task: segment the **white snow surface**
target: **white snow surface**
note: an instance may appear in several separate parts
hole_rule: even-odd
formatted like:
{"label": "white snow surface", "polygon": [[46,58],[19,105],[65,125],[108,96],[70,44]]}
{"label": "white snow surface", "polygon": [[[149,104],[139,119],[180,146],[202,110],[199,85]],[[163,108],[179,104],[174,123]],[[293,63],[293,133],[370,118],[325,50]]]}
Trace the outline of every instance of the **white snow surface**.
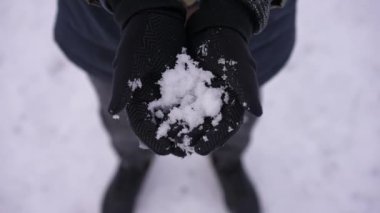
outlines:
{"label": "white snow surface", "polygon": [[[223,104],[222,96],[225,92],[223,88],[217,87],[211,87],[211,82],[214,76],[211,71],[204,70],[197,65],[185,51],[177,56],[176,65],[171,69],[166,70],[162,75],[162,78],[156,83],[160,85],[161,98],[160,98],[149,103],[148,108],[156,118],[161,119],[158,127],[156,138],[159,139],[163,137],[167,137],[170,129],[170,125],[176,124],[181,126],[182,130],[180,131],[178,136],[191,132],[195,128],[203,124],[206,117],[215,118],[219,118],[213,120],[214,126],[218,125],[222,117],[220,112]],[[188,143],[183,143],[190,145],[191,138],[187,137],[185,138]],[[163,121],[163,112],[168,115]],[[181,146],[181,148],[187,147],[189,146]]]}
{"label": "white snow surface", "polygon": [[[266,213],[380,213],[380,67],[379,38],[380,2],[373,0],[352,1],[328,0],[305,0],[299,2],[297,45],[290,61],[283,71],[262,89],[264,114],[252,134],[252,142],[244,157],[244,161],[249,174],[255,182]],[[56,47],[52,39],[52,31],[55,14],[56,1],[49,0],[31,1],[2,1],[0,5],[0,130],[0,213],[90,213],[99,212],[102,194],[117,164],[116,158],[98,116],[98,106],[96,96],[85,74],[67,60]],[[137,213],[226,213],[221,191],[207,158],[193,156],[183,160],[175,157],[158,157],[148,175],[137,205]]]}

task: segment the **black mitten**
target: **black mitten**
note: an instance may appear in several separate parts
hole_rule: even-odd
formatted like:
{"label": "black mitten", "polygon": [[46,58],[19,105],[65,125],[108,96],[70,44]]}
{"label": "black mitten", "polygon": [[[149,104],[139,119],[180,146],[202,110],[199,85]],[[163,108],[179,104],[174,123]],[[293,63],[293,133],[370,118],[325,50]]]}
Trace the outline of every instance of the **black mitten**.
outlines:
{"label": "black mitten", "polygon": [[159,89],[155,83],[161,77],[161,73],[169,67],[175,66],[176,56],[180,52],[185,42],[185,33],[184,26],[186,13],[181,3],[176,0],[159,1],[153,0],[112,0],[108,2],[114,12],[115,18],[121,29],[121,38],[114,62],[113,91],[109,109],[110,114],[116,114],[126,108],[132,128],[141,141],[158,154],[169,154],[170,150],[171,142],[166,139],[157,140],[156,135],[157,125],[151,117],[147,105],[152,100],[159,98]]}
{"label": "black mitten", "polygon": [[262,114],[262,109],[259,96],[259,89],[256,74],[256,66],[248,45],[249,38],[254,32],[258,32],[265,23],[265,19],[256,19],[241,1],[229,0],[203,0],[200,5],[200,9],[192,15],[187,25],[189,54],[198,62],[200,67],[211,72],[221,80],[221,84],[228,88],[231,101],[222,108],[222,119],[219,125],[215,127],[210,125],[204,129],[209,132],[195,144],[195,151],[200,154],[205,155],[224,144],[239,128],[244,114],[244,108],[258,117]]}

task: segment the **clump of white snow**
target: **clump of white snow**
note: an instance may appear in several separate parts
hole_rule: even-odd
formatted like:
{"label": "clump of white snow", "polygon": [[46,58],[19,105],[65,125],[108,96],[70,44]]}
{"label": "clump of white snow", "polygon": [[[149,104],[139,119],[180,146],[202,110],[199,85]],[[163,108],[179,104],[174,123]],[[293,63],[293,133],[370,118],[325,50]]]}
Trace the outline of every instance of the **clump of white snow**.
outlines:
{"label": "clump of white snow", "polygon": [[174,68],[166,70],[159,81],[161,98],[149,103],[148,107],[155,119],[160,121],[158,129],[156,133],[156,138],[168,137],[168,133],[174,124],[182,127],[182,129],[176,136],[184,135],[182,142],[176,145],[186,152],[193,152],[193,148],[190,146],[192,138],[185,135],[197,127],[201,127],[206,118],[212,118],[212,126],[217,126],[222,119],[221,109],[223,104],[228,98],[224,88],[220,87],[211,87],[211,81],[215,76],[209,71],[199,68],[197,63],[191,59],[191,57],[185,53],[177,55],[177,61]]}

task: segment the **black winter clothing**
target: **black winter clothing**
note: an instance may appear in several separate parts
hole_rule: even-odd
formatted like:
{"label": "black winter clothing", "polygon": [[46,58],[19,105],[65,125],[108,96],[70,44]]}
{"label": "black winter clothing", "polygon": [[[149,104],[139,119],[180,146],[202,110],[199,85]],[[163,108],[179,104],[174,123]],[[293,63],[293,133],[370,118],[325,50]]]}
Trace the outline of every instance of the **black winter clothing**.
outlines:
{"label": "black winter clothing", "polygon": [[[118,43],[120,39],[120,30],[115,21],[112,15],[102,8],[90,6],[84,1],[58,0],[58,13],[55,28],[55,39],[68,58],[86,71],[95,75],[108,77],[112,76],[112,63]],[[284,9],[273,10],[270,15],[268,25],[262,33],[250,39],[251,50],[257,64],[258,79],[260,84],[264,83],[280,70],[287,60],[293,47],[295,36],[295,0],[289,0]],[[249,2],[254,0],[245,0]]]}

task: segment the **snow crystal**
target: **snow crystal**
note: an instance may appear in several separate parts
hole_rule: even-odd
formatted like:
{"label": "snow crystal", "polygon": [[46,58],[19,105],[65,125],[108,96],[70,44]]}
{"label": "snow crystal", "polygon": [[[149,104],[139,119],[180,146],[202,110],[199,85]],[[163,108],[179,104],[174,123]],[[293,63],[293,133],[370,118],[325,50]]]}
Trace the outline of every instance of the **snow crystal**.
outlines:
{"label": "snow crystal", "polygon": [[225,65],[226,61],[224,58],[220,58],[218,61],[218,65],[219,64]]}
{"label": "snow crystal", "polygon": [[142,87],[142,83],[140,79],[134,79],[133,81],[129,80],[128,83],[129,88],[133,91],[134,91],[138,88],[141,88]]}
{"label": "snow crystal", "polygon": [[224,103],[226,103],[227,104],[229,100],[229,94],[228,93],[224,93],[224,95],[223,99]]}
{"label": "snow crystal", "polygon": [[198,54],[202,56],[207,56],[208,54],[208,42],[210,41],[206,41],[206,42],[199,46],[197,53]]}
{"label": "snow crystal", "polygon": [[218,59],[218,64],[224,65],[228,65],[233,66],[237,64],[237,61],[231,60],[232,59],[228,60],[222,57]]}

